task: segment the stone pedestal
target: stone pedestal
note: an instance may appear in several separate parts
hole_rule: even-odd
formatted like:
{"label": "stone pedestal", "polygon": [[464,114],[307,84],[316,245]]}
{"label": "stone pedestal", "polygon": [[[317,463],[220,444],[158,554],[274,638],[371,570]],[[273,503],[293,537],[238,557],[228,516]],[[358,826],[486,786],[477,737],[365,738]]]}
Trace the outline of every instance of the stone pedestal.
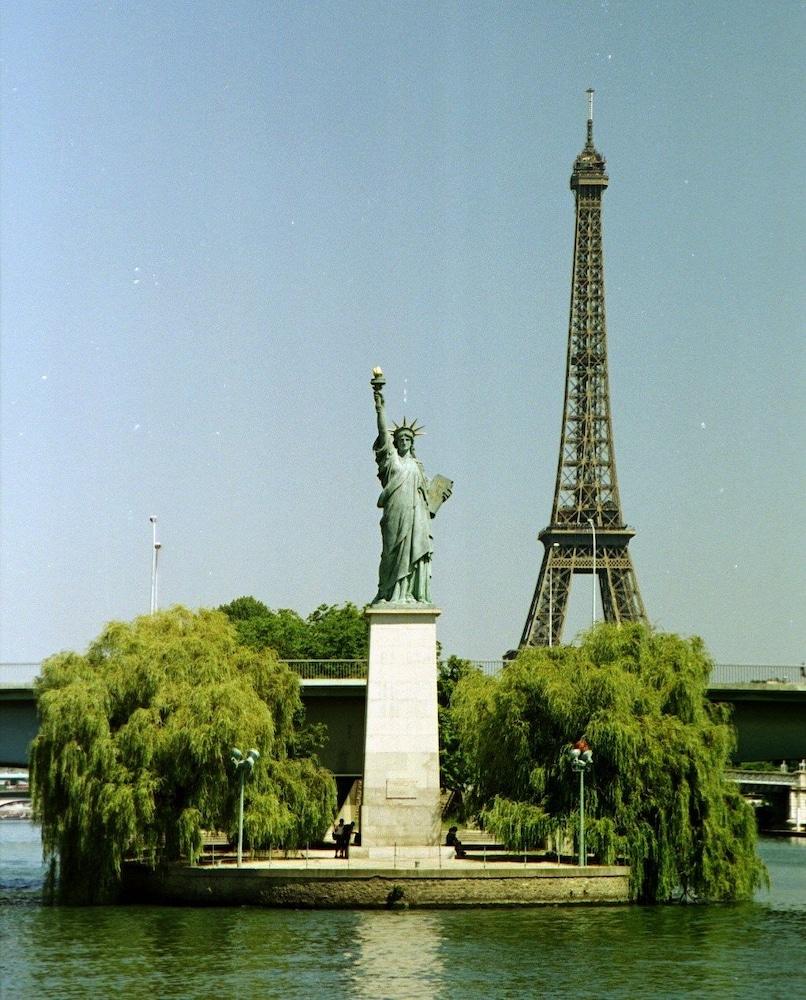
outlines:
{"label": "stone pedestal", "polygon": [[370,643],[367,687],[363,798],[361,810],[361,847],[437,846],[440,838],[440,789],[437,696],[436,621],[440,611],[432,606],[372,606],[367,612],[370,622]]}

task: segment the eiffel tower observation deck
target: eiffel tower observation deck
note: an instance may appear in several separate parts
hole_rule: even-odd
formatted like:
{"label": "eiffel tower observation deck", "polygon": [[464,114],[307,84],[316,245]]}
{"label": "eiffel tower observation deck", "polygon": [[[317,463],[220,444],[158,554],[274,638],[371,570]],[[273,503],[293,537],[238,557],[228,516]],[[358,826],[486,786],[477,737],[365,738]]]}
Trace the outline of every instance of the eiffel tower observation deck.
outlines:
{"label": "eiffel tower observation deck", "polygon": [[550,523],[539,535],[545,549],[536,587],[519,646],[550,646],[561,641],[573,574],[593,574],[597,577],[604,620],[614,623],[647,619],[627,545],[635,533],[623,519],[616,472],[608,376],[601,208],[602,196],[608,184],[604,157],[595,149],[593,138],[593,90],[588,91],[587,143],[574,162],[570,186],[575,195],[575,235],[563,419],[555,490]]}

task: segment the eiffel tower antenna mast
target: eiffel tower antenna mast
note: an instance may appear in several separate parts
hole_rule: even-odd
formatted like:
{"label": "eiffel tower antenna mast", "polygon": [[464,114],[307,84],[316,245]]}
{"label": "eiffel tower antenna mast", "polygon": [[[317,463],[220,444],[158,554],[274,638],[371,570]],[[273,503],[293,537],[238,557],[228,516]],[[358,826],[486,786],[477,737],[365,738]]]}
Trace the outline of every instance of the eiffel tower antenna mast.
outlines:
{"label": "eiffel tower antenna mast", "polygon": [[597,584],[604,618],[607,622],[644,621],[646,616],[627,544],[635,533],[623,520],[616,473],[610,405],[607,357],[601,211],[602,195],[608,184],[604,159],[593,143],[593,90],[589,88],[586,144],[574,163],[570,184],[575,196],[575,234],[565,388],[560,448],[551,522],[538,536],[545,549],[533,598],[519,647],[556,645],[562,636],[573,574],[593,574],[593,619]]}

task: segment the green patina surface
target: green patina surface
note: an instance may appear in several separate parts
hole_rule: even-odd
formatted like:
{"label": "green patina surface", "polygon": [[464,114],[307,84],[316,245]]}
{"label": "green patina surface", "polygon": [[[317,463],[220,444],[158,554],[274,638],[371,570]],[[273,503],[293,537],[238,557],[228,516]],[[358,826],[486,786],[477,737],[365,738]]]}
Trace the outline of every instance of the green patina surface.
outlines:
{"label": "green patina surface", "polygon": [[414,451],[414,440],[420,429],[415,421],[409,424],[404,416],[403,423],[390,430],[387,425],[384,399],[382,391],[385,381],[381,368],[373,371],[372,385],[376,410],[378,435],[373,446],[382,490],[377,503],[383,512],[381,519],[382,548],[378,588],[373,604],[386,603],[394,605],[431,604],[431,564],[433,551],[430,522],[443,502],[451,495],[453,483],[441,475],[429,481]]}

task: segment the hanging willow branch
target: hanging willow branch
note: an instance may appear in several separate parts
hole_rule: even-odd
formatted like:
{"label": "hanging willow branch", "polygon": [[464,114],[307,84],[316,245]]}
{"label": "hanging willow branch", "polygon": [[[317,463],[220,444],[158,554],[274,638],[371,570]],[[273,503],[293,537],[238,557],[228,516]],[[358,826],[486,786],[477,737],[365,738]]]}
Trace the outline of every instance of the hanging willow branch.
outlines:
{"label": "hanging willow branch", "polygon": [[628,862],[631,868],[631,896],[646,903],[677,898],[720,900],[747,898],[767,877],[755,850],[756,834],[752,809],[723,774],[735,741],[726,710],[707,701],[706,688],[712,664],[699,640],[658,633],[642,625],[599,625],[584,636],[581,645],[523,651],[496,680],[474,673],[459,680],[451,710],[465,752],[472,763],[476,804],[488,826],[510,849],[538,848],[548,835],[561,837],[577,828],[578,784],[566,760],[567,748],[584,735],[595,755],[586,778],[587,843],[601,863]]}
{"label": "hanging willow branch", "polygon": [[244,827],[253,847],[275,845],[289,849],[322,837],[335,812],[335,783],[315,758],[292,757],[297,737],[293,720],[303,717],[298,679],[268,651],[256,651],[239,644],[234,628],[223,613],[176,608],[128,623],[110,623],[83,656],[64,652],[46,661],[36,690],[41,727],[32,745],[30,758],[34,817],[41,824],[44,854],[50,864],[52,896],[70,902],[101,902],[115,892],[124,858],[135,855],[150,861],[198,858],[204,829],[222,829],[234,835],[237,821],[235,784],[228,762],[232,745],[258,746],[262,756],[247,787]]}

